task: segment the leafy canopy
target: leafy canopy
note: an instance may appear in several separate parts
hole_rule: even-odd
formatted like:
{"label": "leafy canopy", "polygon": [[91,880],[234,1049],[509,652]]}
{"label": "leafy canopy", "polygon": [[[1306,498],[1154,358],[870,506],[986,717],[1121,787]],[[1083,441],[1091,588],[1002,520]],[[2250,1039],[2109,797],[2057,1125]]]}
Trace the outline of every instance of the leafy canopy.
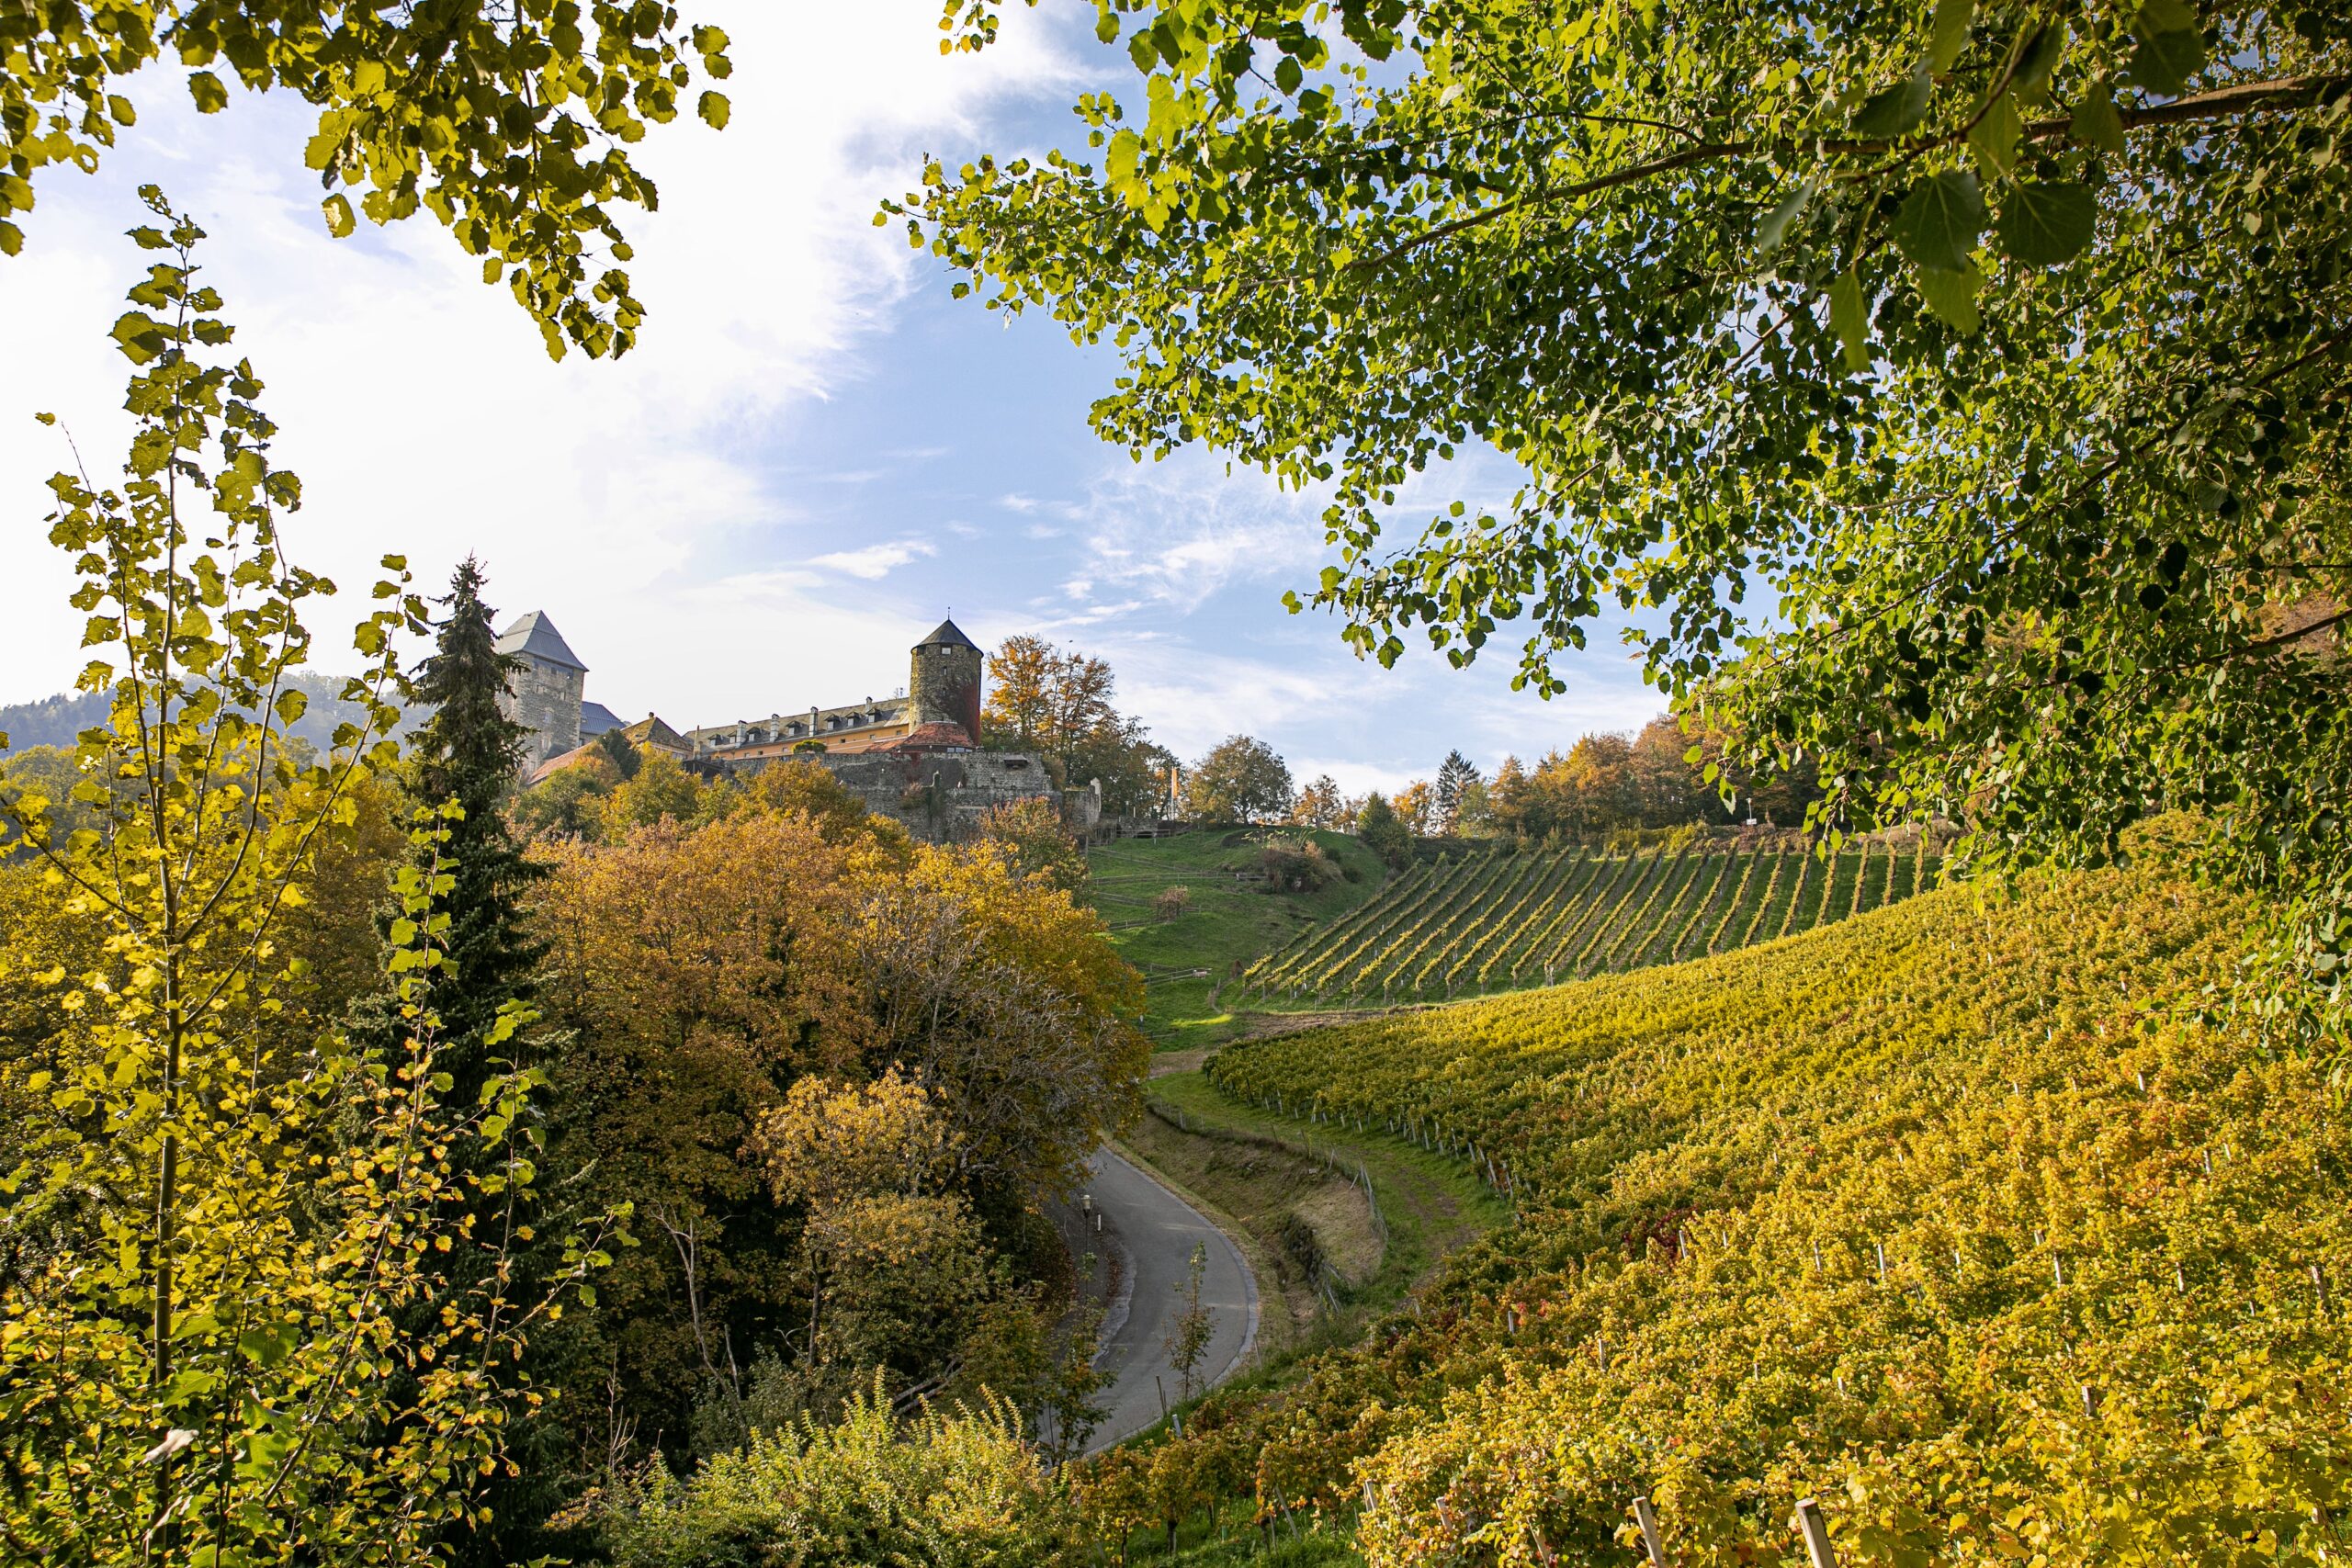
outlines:
{"label": "leafy canopy", "polygon": [[[524,0],[498,6],[473,0],[396,8],[322,0],[115,0],[93,6],[25,4],[0,8],[0,254],[17,254],[40,171],[64,163],[90,173],[135,114],[118,80],[167,58],[187,68],[187,90],[202,113],[227,108],[231,80],[250,90],[288,89],[318,109],[317,128],[304,152],[324,192],[321,209],[331,233],[348,237],[360,214],[381,225],[429,210],[537,322],[553,357],[573,344],[594,357],[626,353],[644,315],[624,266],[632,258],[613,208],[656,206],[657,193],[629,152],[652,125],[673,121],[696,74],[722,80],[732,71],[719,28],[683,24],[674,6],[602,0]],[[728,124],[729,100],[707,88],[695,101],[699,118],[716,129]]]}
{"label": "leafy canopy", "polygon": [[[995,309],[1047,310],[1080,341],[1114,344],[1125,364],[1092,423],[1139,457],[1203,442],[1329,498],[1330,564],[1304,600],[1340,616],[1359,652],[1393,661],[1416,632],[1463,663],[1498,634],[1524,635],[1517,680],[1548,694],[1605,606],[1635,612],[1648,678],[1738,738],[1734,764],[1818,761],[1825,826],[1943,811],[1969,821],[1975,858],[2098,861],[2152,807],[2187,805],[2214,815],[2235,870],[2281,889],[2288,956],[2335,1004],[2352,939],[2352,855],[2339,807],[2352,767],[2336,637],[2352,606],[2343,448],[2350,48],[2340,6],[1870,0],[1830,19],[1797,5],[1639,4],[1098,0],[1099,35],[1134,59],[1142,91],[1080,99],[1087,144],[1032,159],[933,165],[898,213]],[[1406,482],[1485,446],[1522,475],[1510,504],[1478,511],[1456,502],[1401,545],[1387,530]],[[963,4],[945,19],[973,47],[990,36],[987,5]]]}

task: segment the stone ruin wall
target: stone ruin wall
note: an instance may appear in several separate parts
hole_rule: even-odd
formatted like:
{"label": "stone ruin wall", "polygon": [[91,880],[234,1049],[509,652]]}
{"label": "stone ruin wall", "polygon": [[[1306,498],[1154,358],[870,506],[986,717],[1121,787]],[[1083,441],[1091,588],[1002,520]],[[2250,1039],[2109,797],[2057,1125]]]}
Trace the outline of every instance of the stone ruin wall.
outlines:
{"label": "stone ruin wall", "polygon": [[[1054,788],[1042,761],[1030,755],[970,750],[919,751],[802,754],[823,764],[840,783],[876,814],[897,820],[923,840],[947,843],[968,836],[988,810],[1025,799],[1041,798],[1063,812],[1074,829],[1082,833],[1095,827],[1101,817],[1100,794],[1091,788],[1065,794]],[[739,767],[750,772],[775,759],[746,759]],[[723,758],[716,760],[720,767],[733,771]]]}

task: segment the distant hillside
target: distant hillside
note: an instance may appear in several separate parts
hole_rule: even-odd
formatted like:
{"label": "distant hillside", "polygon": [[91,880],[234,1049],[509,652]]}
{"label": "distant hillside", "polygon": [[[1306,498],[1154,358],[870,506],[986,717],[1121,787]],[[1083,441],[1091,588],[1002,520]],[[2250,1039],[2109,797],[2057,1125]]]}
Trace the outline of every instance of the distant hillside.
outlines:
{"label": "distant hillside", "polygon": [[[36,702],[0,706],[0,734],[6,738],[6,751],[17,752],[41,746],[73,749],[82,730],[106,723],[108,699],[100,694],[64,694]],[[344,722],[363,722],[364,709],[341,698],[345,677],[304,671],[290,677],[290,683],[306,693],[311,702],[307,712],[291,728],[290,734],[323,750],[329,747],[335,728]],[[400,733],[413,729],[424,715],[420,711],[405,715]]]}

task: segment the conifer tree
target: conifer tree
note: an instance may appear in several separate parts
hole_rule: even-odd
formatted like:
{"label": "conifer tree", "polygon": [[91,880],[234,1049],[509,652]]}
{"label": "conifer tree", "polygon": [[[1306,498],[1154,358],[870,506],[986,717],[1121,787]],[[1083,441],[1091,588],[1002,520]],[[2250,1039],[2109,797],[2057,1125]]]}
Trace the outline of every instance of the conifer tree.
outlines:
{"label": "conifer tree", "polygon": [[470,1104],[488,1069],[485,1043],[503,1004],[530,1001],[542,947],[528,936],[518,902],[523,886],[543,874],[521,852],[502,810],[519,776],[528,729],[509,716],[501,703],[518,661],[497,651],[492,609],[480,599],[485,573],[470,555],[454,572],[433,655],[424,661],[414,686],[417,700],[434,710],[413,741],[416,792],[428,804],[453,802],[463,810],[441,852],[455,863],[446,947],[452,967],[435,977],[427,999],[450,1042],[442,1062],[455,1078],[455,1103]]}
{"label": "conifer tree", "polygon": [[[486,1085],[514,1068],[518,1035],[500,1026],[502,1010],[533,1003],[544,945],[530,937],[520,903],[524,888],[548,873],[525,857],[503,810],[520,779],[529,729],[510,717],[502,704],[519,661],[497,651],[492,609],[481,600],[486,574],[471,555],[453,573],[432,654],[422,662],[412,690],[433,712],[411,740],[412,786],[424,805],[458,807],[435,864],[454,878],[439,907],[448,917],[443,942],[447,962],[409,996],[438,1019],[444,1043],[435,1065],[450,1075],[449,1104],[470,1109]],[[440,1545],[458,1568],[485,1568],[537,1556],[551,1540],[540,1524],[560,1506],[576,1456],[550,1409],[536,1407],[513,1413],[503,1432],[505,1462],[486,1480],[472,1529],[450,1533]],[[586,1318],[541,1325],[510,1376],[560,1390],[581,1371]],[[442,1288],[452,1300],[479,1292],[482,1243],[514,1220],[493,1186],[478,1187],[471,1247],[444,1256]],[[514,1280],[534,1285],[559,1265],[543,1242],[520,1246],[504,1260]],[[389,992],[359,1026],[399,1032],[403,1026]],[[444,1302],[432,1299],[414,1308],[421,1318],[435,1315]]]}
{"label": "conifer tree", "polygon": [[1435,795],[1440,830],[1448,833],[1454,832],[1465,789],[1482,781],[1478,771],[1457,749],[1449,751],[1438,773],[1435,783]]}

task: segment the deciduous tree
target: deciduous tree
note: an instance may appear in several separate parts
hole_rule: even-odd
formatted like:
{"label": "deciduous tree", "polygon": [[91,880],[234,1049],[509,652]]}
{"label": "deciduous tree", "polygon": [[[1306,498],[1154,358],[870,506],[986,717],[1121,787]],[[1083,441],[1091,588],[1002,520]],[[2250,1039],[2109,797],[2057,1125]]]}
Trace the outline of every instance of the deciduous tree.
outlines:
{"label": "deciduous tree", "polygon": [[[1350,645],[1387,662],[1417,634],[1464,660],[1498,635],[1522,638],[1517,681],[1548,693],[1604,610],[1627,613],[1650,681],[1730,731],[1742,766],[1820,762],[1820,824],[1948,815],[1969,823],[1964,859],[2097,863],[2152,808],[2212,813],[2219,864],[2273,894],[2280,954],[2319,1005],[2340,1007],[2352,961],[2352,749],[2342,636],[2352,616],[2345,365],[2352,350],[2352,23],[2340,5],[1870,0],[1829,17],[1803,8],[1601,9],[1549,0],[1430,6],[1104,0],[1099,30],[1148,80],[1082,102],[1086,146],[929,166],[906,212],[912,238],[964,270],[991,308],[1048,310],[1081,342],[1115,344],[1121,367],[1091,421],[1139,457],[1198,441],[1319,493],[1333,561],[1304,599],[1343,618]],[[1525,474],[1508,506],[1451,504],[1402,546],[1385,532],[1406,480],[1481,446]],[[980,42],[992,6],[952,4]]]}
{"label": "deciduous tree", "polygon": [[[287,910],[305,902],[321,846],[350,826],[356,784],[396,764],[397,637],[425,629],[425,608],[393,556],[354,642],[368,673],[345,689],[367,711],[323,757],[290,755],[280,732],[304,705],[285,679],[311,651],[303,612],[333,586],[286,558],[279,519],[300,503],[299,480],[275,463],[253,367],[207,362],[234,333],[191,255],[202,231],[147,188],[156,224],[135,236],[156,256],[116,335],[136,366],[127,402],[136,425],[121,488],[56,475],[51,536],[82,575],[72,604],[88,617],[81,689],[107,695],[110,720],[82,738],[77,796],[96,823],[58,835],[38,794],[0,784],[0,819],[32,855],[76,946],[103,953],[27,977],[56,1002],[44,1061],[8,1060],[6,1103],[36,1118],[0,1187],[0,1220],[17,1262],[0,1306],[0,1453],[8,1551],[33,1560],[103,1563],[412,1561],[473,1517],[483,1476],[501,1466],[506,1416],[532,1399],[510,1369],[554,1292],[600,1260],[590,1241],[565,1244],[548,1292],[518,1290],[508,1268],[514,1228],[531,1220],[530,1072],[493,1076],[472,1103],[451,1106],[431,982],[448,978],[452,867],[423,851],[449,844],[453,807],[420,813],[391,936],[405,1026],[388,1045],[322,1032],[298,1055],[261,1027],[291,965],[277,942]],[[511,1011],[479,1042],[494,1050]],[[501,1223],[477,1224],[485,1199]]]}
{"label": "deciduous tree", "polygon": [[[91,170],[136,117],[119,80],[161,59],[184,68],[194,106],[208,114],[228,107],[233,85],[259,93],[277,87],[315,107],[318,119],[304,161],[321,178],[324,226],[338,238],[351,234],[360,215],[379,226],[428,210],[537,321],[551,356],[573,344],[593,356],[626,353],[644,314],[624,266],[632,257],[615,212],[655,204],[654,186],[636,166],[630,151],[650,126],[673,120],[697,71],[709,81],[730,74],[724,33],[682,22],[674,9],[607,1],[495,8],[469,0],[424,11],[346,5],[338,0],[136,0],[93,8],[11,7],[0,23],[0,254],[17,254],[40,171],[63,163]],[[706,88],[695,109],[714,128],[729,118],[725,96]]]}
{"label": "deciduous tree", "polygon": [[1186,814],[1198,820],[1248,822],[1278,820],[1291,805],[1293,786],[1288,768],[1270,746],[1253,737],[1230,736],[1193,765],[1184,781]]}

